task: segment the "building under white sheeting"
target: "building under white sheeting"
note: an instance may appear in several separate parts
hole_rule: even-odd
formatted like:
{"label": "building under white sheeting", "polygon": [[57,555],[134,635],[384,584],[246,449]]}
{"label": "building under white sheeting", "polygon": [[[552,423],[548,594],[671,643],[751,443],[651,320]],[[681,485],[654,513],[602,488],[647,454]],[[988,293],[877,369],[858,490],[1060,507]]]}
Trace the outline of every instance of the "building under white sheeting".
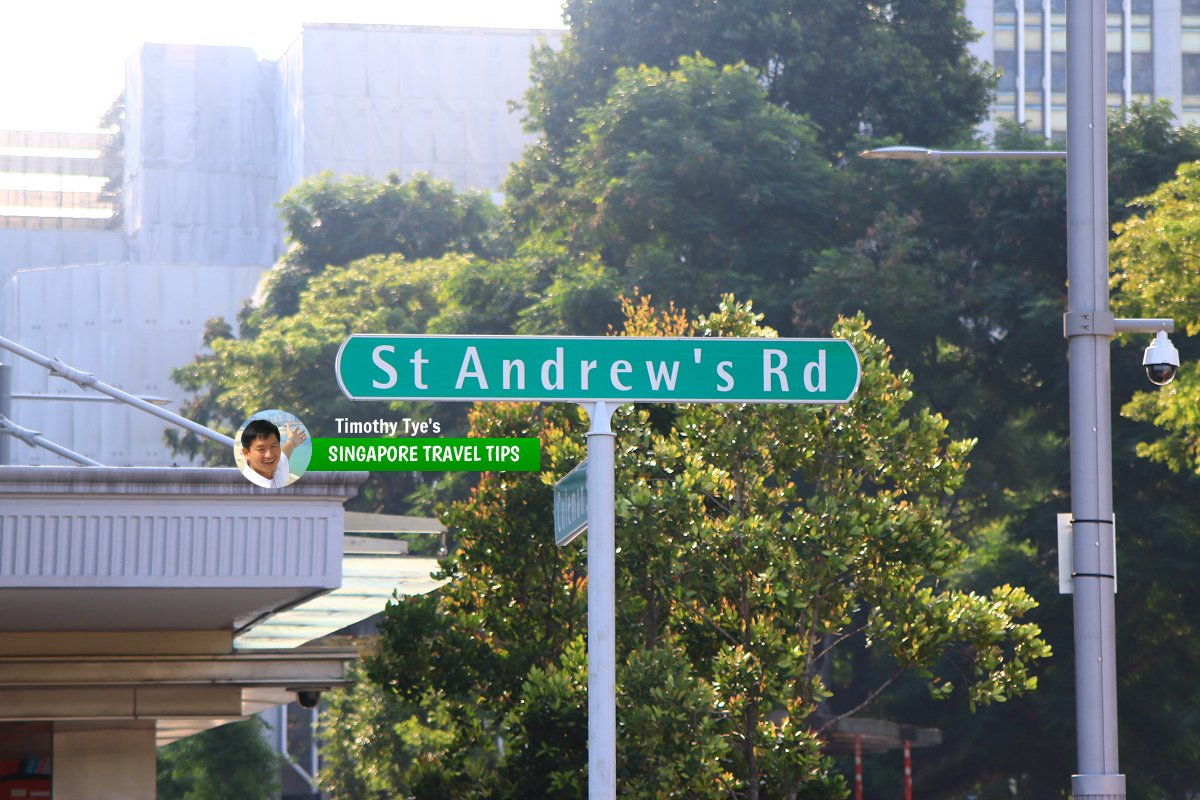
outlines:
{"label": "building under white sheeting", "polygon": [[[123,205],[106,230],[101,219],[78,224],[55,216],[54,203],[37,202],[38,209],[20,214],[0,210],[0,334],[135,394],[166,397],[175,409],[184,396],[168,375],[198,355],[205,321],[218,315],[231,321],[285,247],[275,202],[304,178],[327,171],[343,177],[431,174],[463,188],[498,192],[508,169],[530,140],[510,104],[520,101],[527,86],[531,51],[543,41],[556,46],[562,31],[308,24],[279,62],[261,60],[247,48],[159,44],[144,44],[126,63]],[[163,444],[164,422],[119,404],[26,398],[22,395],[79,395],[83,390],[0,350],[0,362],[14,365],[13,421],[109,466],[156,466],[175,461]],[[0,163],[0,171],[28,179],[63,172],[62,159],[71,160],[73,171],[96,175],[74,153],[48,160],[32,150]],[[11,450],[18,464],[63,464],[59,456],[15,442]],[[11,134],[9,144],[25,142],[31,134]],[[97,201],[88,198],[88,214],[95,216]]]}
{"label": "building under white sheeting", "polygon": [[[199,352],[205,321],[217,316],[231,318],[244,298],[252,295],[264,270],[258,266],[114,263],[17,271],[0,289],[0,311],[3,315],[5,335],[28,348],[94,374],[103,381],[138,396],[169,399],[168,408],[177,409],[184,395],[170,379],[171,370],[189,362]],[[155,417],[114,402],[71,400],[85,394],[102,399],[26,360],[0,352],[0,359],[13,366],[13,417],[19,425],[41,432],[46,438],[108,465],[163,466],[187,460],[171,455],[162,438],[166,424]],[[14,443],[12,453],[21,464],[62,465],[64,460],[48,451]]]}

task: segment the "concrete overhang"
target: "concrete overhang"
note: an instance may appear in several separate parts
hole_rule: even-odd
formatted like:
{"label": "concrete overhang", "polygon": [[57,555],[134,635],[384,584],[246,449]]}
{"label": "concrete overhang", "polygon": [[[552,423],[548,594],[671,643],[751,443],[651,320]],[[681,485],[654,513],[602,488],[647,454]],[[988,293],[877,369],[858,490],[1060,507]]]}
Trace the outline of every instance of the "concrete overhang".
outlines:
{"label": "concrete overhang", "polygon": [[154,721],[159,746],[197,732],[249,716],[270,707],[293,701],[297,690],[327,690],[347,684],[344,665],[358,657],[356,649],[302,648],[285,651],[263,651],[216,654],[120,656],[0,656],[0,723],[48,722]]}
{"label": "concrete overhang", "polygon": [[341,586],[343,503],[355,495],[368,473],[310,473],[291,487],[269,491],[250,484],[236,469],[28,467],[0,466],[0,609],[0,632],[94,631],[241,630],[274,613]]}
{"label": "concrete overhang", "polygon": [[[345,665],[357,658],[356,650],[295,646],[379,612],[393,594],[433,590],[436,559],[405,556],[403,542],[343,536],[346,500],[354,496],[367,473],[311,473],[287,489],[265,490],[251,484],[235,469],[0,467],[0,727],[28,731],[31,725],[153,725],[159,745],[290,702],[299,690],[322,690],[345,685]],[[439,531],[436,522],[363,517],[354,522],[366,532],[382,527]]]}

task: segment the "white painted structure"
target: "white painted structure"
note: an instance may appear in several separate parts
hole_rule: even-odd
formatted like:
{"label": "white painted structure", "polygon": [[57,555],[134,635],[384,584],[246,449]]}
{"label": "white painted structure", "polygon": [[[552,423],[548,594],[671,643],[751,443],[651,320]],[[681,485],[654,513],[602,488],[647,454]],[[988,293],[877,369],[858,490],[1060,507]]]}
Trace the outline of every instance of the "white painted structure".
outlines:
{"label": "white painted structure", "polygon": [[0,728],[0,754],[52,760],[55,800],[148,800],[154,797],[155,746],[290,701],[298,689],[321,690],[344,684],[344,666],[357,651],[314,648],[238,651],[233,638],[281,610],[342,585],[343,502],[355,494],[366,473],[316,473],[286,490],[267,491],[251,485],[234,469],[145,469],[0,467]]}

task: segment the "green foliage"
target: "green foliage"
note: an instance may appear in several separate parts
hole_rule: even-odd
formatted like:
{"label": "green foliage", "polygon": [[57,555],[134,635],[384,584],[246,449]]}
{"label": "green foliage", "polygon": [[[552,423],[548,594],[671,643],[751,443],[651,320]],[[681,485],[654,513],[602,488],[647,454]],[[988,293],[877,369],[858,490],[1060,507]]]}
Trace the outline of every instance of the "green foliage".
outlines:
{"label": "green foliage", "polygon": [[643,65],[670,70],[697,53],[721,66],[746,63],[777,106],[811,116],[820,129],[823,150],[835,156],[846,153],[865,128],[875,136],[894,136],[930,146],[964,136],[984,113],[993,78],[966,51],[975,34],[962,14],[962,0],[907,0],[880,5],[856,0],[750,0],[746,2],[695,3],[690,0],[569,0],[564,9],[570,32],[560,52],[543,51],[535,61],[534,82],[528,101],[532,127],[545,135],[551,153],[564,154],[576,142],[581,109],[599,104],[612,87],[619,68]]}
{"label": "green foliage", "polygon": [[[897,362],[916,373],[915,394],[951,419],[951,433],[979,439],[963,490],[966,533],[975,553],[960,569],[961,580],[981,594],[994,583],[1023,584],[1043,605],[1030,614],[1058,652],[1069,651],[1072,634],[1071,603],[1056,595],[1053,513],[1068,509],[1067,364],[1061,338],[1061,311],[1065,304],[1065,182],[1061,164],[957,162],[918,164],[855,164],[860,196],[887,198],[890,206],[863,221],[866,232],[852,249],[827,250],[802,288],[796,316],[801,331],[814,333],[835,314],[864,310],[896,352]],[[936,763],[917,771],[922,796],[952,798],[981,785],[981,796],[1006,796],[1008,777],[1018,779],[1023,797],[1062,793],[1075,747],[1072,717],[1074,683],[1070,659],[1058,658],[1041,668],[1037,695],[968,715],[965,701],[931,709],[922,688],[900,685],[886,703],[892,717],[942,727],[946,742]],[[1195,487],[1135,458],[1136,448],[1148,438],[1167,455],[1173,433],[1146,427],[1155,412],[1150,405],[1136,423],[1114,422],[1114,486],[1119,525],[1118,651],[1146,654],[1164,634],[1179,644],[1163,659],[1190,673],[1194,631],[1177,616],[1174,608],[1200,600],[1191,594],[1185,529],[1197,516],[1186,499]],[[1188,680],[1173,681],[1149,659],[1134,659],[1139,667],[1120,671],[1123,766],[1128,773],[1160,776],[1131,789],[1131,796],[1176,796],[1187,788],[1162,766],[1168,749],[1177,763],[1192,762],[1200,738],[1189,718],[1160,701],[1162,697],[1193,697]],[[1117,282],[1116,310],[1127,316],[1174,316],[1183,322],[1194,305],[1156,292],[1190,280],[1181,252],[1155,240],[1155,234],[1188,221],[1183,205],[1177,214],[1129,219],[1112,246]],[[1128,199],[1151,191],[1179,158],[1196,158],[1196,127],[1172,128],[1161,107],[1139,107],[1110,117],[1111,217],[1122,219]],[[1113,395],[1117,406],[1146,384],[1139,359],[1147,340],[1140,337],[1113,350]],[[1017,129],[998,135],[997,147],[1028,149],[1046,144]],[[1173,397],[1170,391],[1136,399],[1162,409]],[[1030,753],[1025,731],[1038,730],[1042,746]],[[1183,416],[1195,404],[1179,403]],[[1190,346],[1180,340],[1188,364]],[[1175,589],[1156,591],[1163,581]]]}
{"label": "green foliage", "polygon": [[[769,797],[840,796],[845,788],[823,757],[818,734],[831,719],[858,711],[902,675],[925,675],[936,696],[950,692],[943,666],[964,677],[971,701],[988,704],[1032,689],[1031,665],[1049,653],[1035,626],[1017,620],[1035,605],[1024,591],[1001,586],[987,598],[949,586],[948,577],[965,552],[949,530],[950,498],[962,481],[969,442],[947,440],[945,419],[910,407],[909,375],[891,373],[888,351],[859,318],[834,331],[852,340],[865,372],[858,397],[845,407],[765,406],[685,406],[673,409],[624,408],[618,415],[618,626],[622,695],[619,770],[634,797]],[[584,727],[582,554],[552,545],[549,483],[579,461],[581,422],[575,408],[491,403],[472,412],[474,434],[542,437],[544,474],[485,474],[469,499],[451,507],[444,519],[459,531],[460,551],[442,563],[450,582],[437,597],[406,598],[388,607],[370,674],[406,703],[437,701],[503,740],[496,796],[580,797],[584,783],[576,742]],[[861,618],[870,654],[890,672],[863,697],[838,697],[846,686],[832,676],[843,649],[853,648]],[[727,299],[719,312],[699,322],[704,335],[772,335],[748,309]],[[658,315],[645,303],[626,303],[630,334],[676,333],[683,324],[677,314]],[[441,757],[445,777],[480,740],[464,740]]]}
{"label": "green foliage", "polygon": [[604,265],[579,288],[577,264],[568,262],[551,291],[576,294],[598,288],[631,294],[635,286],[656,297],[669,298],[686,307],[712,306],[725,291],[766,298],[773,315],[786,322],[787,284],[804,266],[806,254],[828,244],[834,174],[818,150],[813,127],[803,118],[772,105],[751,71],[738,65],[719,68],[710,61],[685,57],[670,71],[647,67],[618,70],[605,101],[580,112],[579,141],[564,158],[562,170],[541,180],[527,175],[513,180],[520,194],[511,207],[524,236],[563,242],[576,261],[597,258]]}
{"label": "green foliage", "polygon": [[410,260],[437,258],[448,253],[471,253],[484,258],[498,253],[495,232],[499,212],[482,193],[457,194],[449,183],[421,174],[402,184],[397,175],[384,182],[359,177],[340,182],[327,172],[302,182],[279,201],[280,215],[287,229],[289,250],[269,277],[263,311],[270,316],[285,316],[297,313],[300,295],[311,278],[322,273],[329,265],[341,267],[366,256],[398,254]]}
{"label": "green foliage", "polygon": [[619,669],[617,732],[620,763],[618,782],[621,797],[640,800],[724,798],[731,776],[724,767],[730,757],[720,701],[710,683],[697,676],[686,654],[676,641],[659,640],[653,648],[634,649]]}
{"label": "green foliage", "polygon": [[[1140,212],[1115,227],[1118,235],[1112,249],[1116,307],[1134,316],[1173,317],[1191,336],[1200,331],[1200,316],[1197,312],[1200,288],[1195,264],[1200,244],[1200,162],[1181,165],[1175,178],[1134,203]],[[1137,453],[1168,465],[1173,470],[1200,471],[1200,402],[1200,373],[1193,352],[1185,346],[1177,380],[1165,388],[1139,392],[1122,411],[1133,419],[1153,423],[1161,432],[1156,441],[1139,444]]]}
{"label": "green foliage", "polygon": [[263,723],[256,719],[220,726],[163,747],[159,752],[157,771],[157,796],[165,800],[224,800],[235,797],[251,800],[272,800],[278,795],[280,780],[280,762],[264,738]]}
{"label": "green foliage", "polygon": [[579,636],[567,646],[557,664],[531,668],[521,689],[519,701],[506,720],[507,733],[505,747],[512,751],[502,763],[498,796],[515,800],[532,797],[560,800],[584,797],[587,792],[587,655],[585,642]]}
{"label": "green foliage", "polygon": [[[528,264],[500,260],[499,213],[489,198],[479,193],[457,194],[449,184],[422,175],[402,184],[395,176],[384,182],[358,178],[341,183],[326,174],[303,182],[279,203],[290,250],[267,278],[263,305],[247,305],[238,319],[240,335],[226,319],[209,320],[203,342],[211,351],[172,373],[172,379],[189,393],[180,413],[215,430],[232,433],[248,415],[265,408],[284,408],[318,429],[316,435],[333,435],[318,427],[346,414],[347,403],[330,377],[337,349],[349,333],[509,332],[530,300],[537,274]],[[188,433],[169,431],[166,438],[173,451],[214,464],[229,464],[226,449]],[[404,512],[403,498],[423,488],[408,476],[383,491],[377,481],[358,501],[361,505]],[[461,413],[448,409],[438,417],[448,429],[456,420],[465,426]],[[414,416],[430,409],[408,405],[390,409]]]}
{"label": "green foliage", "polygon": [[352,668],[353,682],[350,687],[329,692],[323,697],[320,731],[322,766],[320,781],[322,789],[334,800],[368,800],[372,798],[404,796],[408,773],[420,774],[425,763],[434,760],[454,742],[454,720],[433,702],[422,708],[404,703],[368,679],[361,663]]}
{"label": "green foliage", "polygon": [[1109,168],[1110,222],[1120,222],[1133,213],[1139,197],[1158,185],[1172,179],[1180,165],[1200,159],[1200,127],[1193,124],[1178,125],[1168,101],[1163,100],[1155,104],[1135,103],[1130,107],[1110,110],[1108,132]]}
{"label": "green foliage", "polygon": [[[209,328],[219,334],[208,340],[212,352],[173,372],[173,379],[193,396],[184,406],[183,415],[219,430],[232,432],[250,414],[264,408],[285,408],[304,420],[328,420],[338,415],[333,410],[346,402],[335,382],[331,380],[337,350],[350,333],[422,333],[441,308],[439,288],[451,272],[466,270],[471,262],[464,255],[410,263],[397,256],[374,256],[314,279],[301,295],[298,313],[288,316],[263,316],[254,337],[233,338],[218,324]],[[191,434],[171,436],[173,445],[186,452],[199,452],[201,444]],[[212,463],[226,463],[229,454],[221,447],[209,452]]]}

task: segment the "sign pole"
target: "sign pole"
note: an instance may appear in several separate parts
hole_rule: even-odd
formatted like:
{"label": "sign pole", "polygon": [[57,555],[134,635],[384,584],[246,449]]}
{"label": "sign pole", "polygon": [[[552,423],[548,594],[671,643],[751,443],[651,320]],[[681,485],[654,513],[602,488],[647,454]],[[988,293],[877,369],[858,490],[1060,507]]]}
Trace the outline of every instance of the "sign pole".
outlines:
{"label": "sign pole", "polygon": [[615,438],[611,426],[611,418],[616,405],[601,400],[582,404],[590,417],[590,428],[587,434],[588,550],[588,754],[589,800],[616,800],[615,563]]}

